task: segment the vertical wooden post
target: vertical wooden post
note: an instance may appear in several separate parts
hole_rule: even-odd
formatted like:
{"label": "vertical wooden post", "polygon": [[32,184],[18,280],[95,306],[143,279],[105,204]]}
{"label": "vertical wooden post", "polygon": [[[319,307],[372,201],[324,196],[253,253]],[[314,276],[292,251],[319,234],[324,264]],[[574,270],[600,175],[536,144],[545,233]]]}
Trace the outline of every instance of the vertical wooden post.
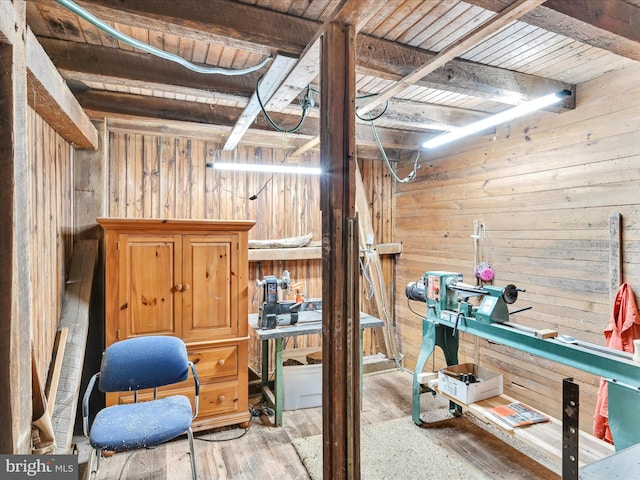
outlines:
{"label": "vertical wooden post", "polygon": [[323,478],[335,480],[360,478],[360,420],[359,311],[357,297],[359,291],[358,268],[358,229],[355,205],[355,27],[331,23],[326,27],[322,44],[321,67],[321,176],[323,309]]}
{"label": "vertical wooden post", "polygon": [[30,243],[29,228],[31,215],[30,198],[31,187],[29,177],[27,110],[27,81],[25,47],[26,25],[26,4],[24,0],[0,0],[3,14],[11,14],[11,29],[0,33],[0,206],[0,253],[0,378],[2,382],[0,393],[0,453],[31,453],[31,339],[31,312]]}

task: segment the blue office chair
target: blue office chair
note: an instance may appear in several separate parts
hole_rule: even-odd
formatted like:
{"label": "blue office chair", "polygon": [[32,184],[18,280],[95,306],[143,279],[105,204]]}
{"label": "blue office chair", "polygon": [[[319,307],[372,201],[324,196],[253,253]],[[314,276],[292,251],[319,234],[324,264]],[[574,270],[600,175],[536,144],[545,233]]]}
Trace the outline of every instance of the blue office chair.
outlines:
{"label": "blue office chair", "polygon": [[[100,451],[121,452],[156,446],[186,433],[189,441],[192,475],[194,480],[198,479],[196,468],[191,425],[198,413],[200,383],[195,366],[188,358],[185,344],[181,339],[169,336],[147,336],[124,340],[111,345],[103,354],[100,371],[92,376],[83,398],[83,430],[92,448],[88,464],[89,473],[97,472],[100,465]],[[89,401],[97,379],[99,379],[98,387],[101,392],[113,392],[134,391],[134,403],[110,406],[99,411],[89,429]],[[175,395],[157,398],[157,387],[181,382],[188,378],[189,367],[193,374],[195,389],[195,399],[193,411],[189,398],[183,395]],[[153,400],[138,402],[138,390],[153,388]],[[96,470],[92,471],[93,457],[97,454]]]}

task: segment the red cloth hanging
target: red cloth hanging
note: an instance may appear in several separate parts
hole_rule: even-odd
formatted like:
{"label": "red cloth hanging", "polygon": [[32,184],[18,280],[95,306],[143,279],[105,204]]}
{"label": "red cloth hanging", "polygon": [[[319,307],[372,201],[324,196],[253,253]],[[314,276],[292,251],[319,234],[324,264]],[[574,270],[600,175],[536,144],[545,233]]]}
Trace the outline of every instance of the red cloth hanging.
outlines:
{"label": "red cloth hanging", "polygon": [[[633,340],[640,338],[640,316],[633,291],[628,284],[624,283],[619,288],[615,298],[613,310],[609,325],[605,328],[604,333],[607,347],[634,354]],[[608,395],[607,382],[601,377],[594,419],[593,435],[614,444],[608,422]]]}

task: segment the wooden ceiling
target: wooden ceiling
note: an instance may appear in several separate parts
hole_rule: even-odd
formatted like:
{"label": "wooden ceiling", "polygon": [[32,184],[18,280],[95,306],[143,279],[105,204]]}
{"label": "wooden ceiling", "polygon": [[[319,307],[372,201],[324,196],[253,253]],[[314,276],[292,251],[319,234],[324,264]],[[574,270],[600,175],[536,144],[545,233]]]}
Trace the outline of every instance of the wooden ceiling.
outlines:
{"label": "wooden ceiling", "polygon": [[[365,119],[387,111],[374,122],[383,144],[392,152],[418,149],[424,140],[527,100],[565,89],[575,92],[580,83],[640,61],[640,0],[253,0],[77,0],[77,4],[123,34],[198,64],[232,70],[245,69],[271,58],[260,70],[242,75],[203,74],[134,48],[108,34],[53,0],[28,0],[27,23],[86,112],[93,118],[109,118],[112,124],[147,126],[150,130],[161,131],[168,125],[207,136],[231,149],[240,142],[289,147],[298,154],[317,146],[319,130],[319,40],[325,23],[337,21],[354,24],[357,32],[356,73],[358,114]],[[310,85],[314,105],[296,133],[280,133],[266,119],[254,94],[259,80],[262,100],[275,124],[288,131],[301,120],[301,102]],[[357,147],[372,150],[376,145],[369,121],[357,120]],[[558,115],[581,104],[575,94],[554,110]]]}

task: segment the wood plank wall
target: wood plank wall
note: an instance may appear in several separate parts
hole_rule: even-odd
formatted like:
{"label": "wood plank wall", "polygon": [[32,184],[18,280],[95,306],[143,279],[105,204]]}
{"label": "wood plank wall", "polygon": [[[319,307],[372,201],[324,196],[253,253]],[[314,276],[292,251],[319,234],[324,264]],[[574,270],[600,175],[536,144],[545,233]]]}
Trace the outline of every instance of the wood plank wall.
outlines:
{"label": "wood plank wall", "polygon": [[[245,219],[256,220],[256,225],[249,233],[249,239],[270,240],[312,233],[312,241],[321,241],[321,219],[318,176],[301,175],[273,175],[265,173],[221,171],[205,167],[205,163],[217,161],[257,164],[277,164],[283,162],[286,150],[253,146],[240,146],[232,152],[222,151],[223,142],[168,134],[156,135],[134,132],[131,127],[108,126],[108,190],[107,211],[109,216],[136,218]],[[285,269],[289,271],[293,282],[304,283],[302,291],[309,298],[321,298],[321,259],[251,262],[249,266],[249,312],[258,312],[260,296],[255,283],[265,275],[280,276]],[[391,178],[379,160],[360,160],[378,243],[393,242],[393,196]],[[395,259],[383,259],[383,270],[390,297],[393,293],[393,278]],[[290,347],[314,347],[320,345],[320,335],[292,340]],[[297,163],[319,166],[319,151],[304,153]],[[250,364],[259,365],[258,342],[253,338],[250,350]],[[368,334],[366,338],[367,353],[377,353],[377,345]]]}
{"label": "wood plank wall", "polygon": [[46,378],[52,354],[53,345],[62,308],[62,301],[73,245],[73,154],[71,146],[44,121],[33,109],[29,108],[29,160],[32,178],[31,202],[33,214],[33,220],[30,233],[32,237],[31,265],[32,291],[32,337],[37,365],[41,378]]}
{"label": "wood plank wall", "polygon": [[[397,298],[404,297],[404,286],[430,270],[444,270],[463,273],[467,282],[474,283],[472,238],[474,219],[486,224],[489,260],[496,273],[494,285],[514,284],[526,289],[512,309],[531,305],[534,309],[514,315],[512,321],[537,328],[551,328],[589,342],[604,344],[603,330],[610,320],[609,269],[609,214],[622,214],[622,279],[640,294],[640,121],[640,68],[632,68],[577,86],[577,110],[559,115],[542,112],[497,129],[496,135],[468,139],[424,156],[416,181],[399,187],[396,196],[396,236],[405,246],[397,268]],[[561,379],[571,376],[581,384],[581,429],[591,432],[597,389],[598,377],[463,334],[461,361],[476,361],[505,375],[505,391],[561,419]],[[407,355],[407,366],[413,368],[420,345],[421,320],[406,307],[406,300],[396,303],[403,353]],[[436,369],[445,364],[438,351]],[[413,303],[418,311],[425,312],[425,304]]]}

